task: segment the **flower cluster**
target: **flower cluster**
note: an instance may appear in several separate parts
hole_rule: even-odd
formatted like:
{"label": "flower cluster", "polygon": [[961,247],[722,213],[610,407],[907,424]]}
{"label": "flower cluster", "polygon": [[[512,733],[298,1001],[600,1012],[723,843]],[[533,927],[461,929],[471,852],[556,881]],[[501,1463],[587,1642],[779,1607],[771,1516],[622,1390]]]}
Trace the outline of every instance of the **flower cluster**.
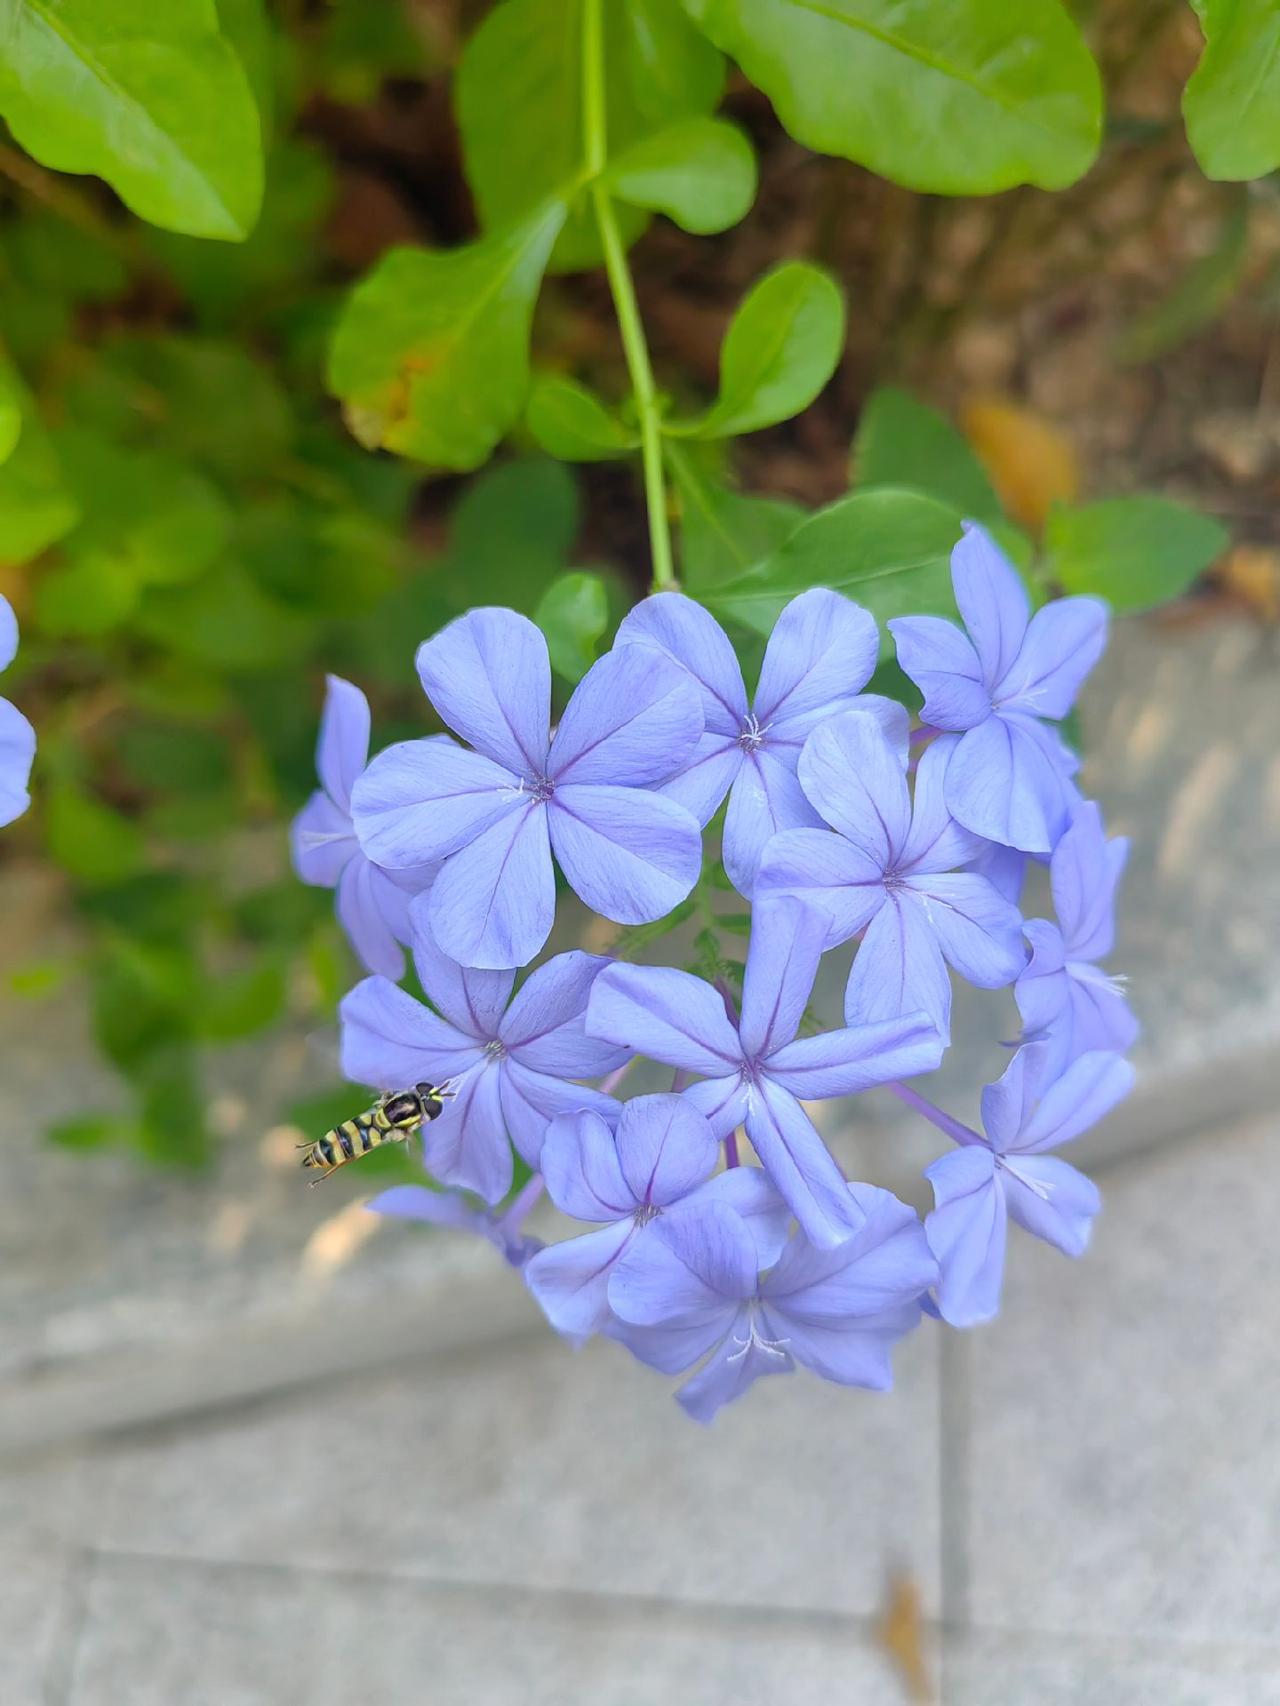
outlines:
{"label": "flower cluster", "polygon": [[[0,698],[0,827],[6,826],[24,813],[30,804],[28,784],[36,747],[35,733],[28,719],[8,700]],[[7,600],[0,596],[0,670],[6,669],[16,656],[18,645],[17,621]]]}
{"label": "flower cluster", "polygon": [[[665,1374],[688,1373],[679,1402],[704,1422],[761,1376],[805,1368],[830,1381],[877,1388],[890,1384],[890,1347],[926,1313],[965,1327],[998,1309],[1008,1219],[1073,1256],[1083,1251],[1100,1201],[1091,1181],[1049,1152],[1094,1125],[1129,1089],[1135,1023],[1118,985],[1097,966],[1112,949],[1114,895],[1126,853],[1076,787],[1077,760],[1056,729],[1106,642],[1107,609],[1093,598],[1061,598],[1032,612],[1021,578],[982,529],[969,524],[953,555],[953,591],[965,627],[928,615],[889,622],[899,662],[925,699],[916,729],[902,705],[866,691],[881,650],[876,622],[854,602],[823,588],[801,593],[778,615],[751,699],[730,640],[707,610],[677,592],[655,594],[633,610],[552,726],[550,661],[539,629],[512,610],[472,610],[419,648],[418,675],[448,734],[404,742],[368,760],[369,708],[357,688],[331,679],[317,758],[322,786],[294,825],[295,861],[304,880],[336,886],[338,913],[370,975],[342,1001],[343,1067],[349,1078],[387,1088],[432,1081],[453,1093],[422,1139],[432,1184],[384,1191],[374,1210],[481,1232],[517,1267],[554,1327],[576,1343],[598,1332]],[[704,832],[726,802],[719,835],[725,877],[751,905],[749,946],[738,982],[718,959],[695,970],[561,951],[516,981],[552,935],[558,874],[591,910],[619,925],[654,924],[684,903],[704,875]],[[926,1170],[936,1204],[925,1218],[881,1188],[848,1180],[811,1117],[813,1104],[887,1085],[956,1145]],[[981,1133],[902,1082],[936,1069],[949,1042],[953,974],[982,989],[1012,988],[1024,1031],[1003,1075],[983,1092]],[[840,1028],[819,1029],[810,1006],[822,956],[856,939]],[[524,1216],[542,1191],[580,1230],[548,1246],[523,1232]],[[638,1056],[675,1069],[670,1092],[619,1100],[614,1093]],[[1021,899],[1028,860],[1047,862],[1055,919],[1023,919]],[[398,987],[408,945],[424,1001]]]}

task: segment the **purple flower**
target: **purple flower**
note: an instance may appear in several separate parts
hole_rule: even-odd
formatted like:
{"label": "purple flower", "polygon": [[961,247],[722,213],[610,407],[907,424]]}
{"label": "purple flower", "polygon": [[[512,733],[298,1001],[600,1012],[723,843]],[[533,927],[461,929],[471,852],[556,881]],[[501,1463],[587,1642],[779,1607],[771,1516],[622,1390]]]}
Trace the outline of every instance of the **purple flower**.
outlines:
{"label": "purple flower", "polygon": [[553,920],[555,897],[552,851],[573,889],[595,912],[629,925],[661,917],[688,894],[699,873],[702,849],[698,825],[684,808],[650,789],[683,766],[703,729],[697,690],[676,665],[631,647],[599,659],[575,689],[553,739],[550,735],[550,667],[545,639],[532,622],[508,609],[477,609],[451,623],[417,652],[418,675],[439,715],[471,748],[445,740],[406,742],[380,753],[353,788],[353,815],[365,853],[390,869],[443,860],[430,903],[431,929],[442,949],[462,964],[498,969],[528,963],[545,943]]}
{"label": "purple flower", "polygon": [[343,1072],[351,1079],[385,1088],[425,1082],[451,1086],[455,1092],[438,1118],[423,1129],[424,1153],[428,1168],[441,1182],[469,1189],[491,1204],[500,1200],[511,1187],[513,1165],[508,1135],[532,1167],[537,1165],[548,1122],[558,1113],[583,1107],[612,1110],[612,1100],[571,1080],[597,1076],[624,1062],[628,1052],[587,1035],[583,1024],[589,990],[607,961],[579,951],[558,955],[531,974],[512,1001],[513,971],[464,970],[442,954],[424,931],[417,932],[414,963],[434,1012],[387,980],[376,977],[363,980],[341,1002]]}
{"label": "purple flower", "polygon": [[1042,1042],[1020,1047],[1000,1080],[984,1088],[981,1102],[986,1138],[935,1110],[929,1115],[961,1145],[926,1169],[938,1205],[926,1218],[927,1237],[942,1269],[937,1298],[942,1317],[955,1326],[968,1326],[994,1317],[999,1307],[1009,1216],[1029,1232],[1075,1257],[1085,1250],[1101,1200],[1095,1184],[1075,1168],[1045,1152],[1071,1140],[1096,1123],[1130,1091],[1134,1076],[1132,1065],[1113,1052],[1091,1052],[1080,1057],[1056,1080],[1048,1076],[1049,1050]]}
{"label": "purple flower", "polygon": [[622,1107],[615,1134],[599,1114],[586,1110],[558,1116],[548,1129],[540,1161],[549,1196],[562,1212],[576,1219],[599,1224],[599,1229],[543,1249],[526,1270],[526,1281],[555,1329],[571,1337],[584,1337],[599,1330],[609,1321],[608,1282],[615,1263],[677,1202],[710,1195],[729,1204],[750,1223],[765,1265],[776,1260],[788,1233],[789,1213],[760,1168],[739,1166],[712,1178],[720,1147],[706,1119],[679,1095],[651,1095],[635,1098]]}
{"label": "purple flower", "polygon": [[933,745],[924,750],[918,766],[913,810],[904,764],[874,720],[855,710],[824,724],[809,737],[800,755],[798,777],[811,804],[832,829],[796,829],[776,835],[766,848],[757,883],[757,901],[774,894],[794,896],[816,909],[828,923],[827,947],[866,931],[849,976],[845,1000],[846,1022],[857,1025],[923,1011],[947,1038],[952,994],[947,964],[980,988],[996,988],[1012,982],[1026,963],[1021,914],[982,875],[955,870],[979,852],[979,838],[955,823],[943,802],[947,754]]}
{"label": "purple flower", "polygon": [[413,941],[408,909],[413,896],[430,885],[436,869],[429,865],[388,873],[370,861],[360,849],[352,822],[350,804],[352,785],[367,763],[371,718],[367,698],[356,686],[336,676],[329,676],[317,747],[317,770],[322,784],[293,821],[290,833],[292,860],[299,878],[314,886],[337,888],[336,913],[359,959],[369,971],[397,981],[404,975],[405,961],[399,944]]}
{"label": "purple flower", "polygon": [[[6,826],[26,811],[30,803],[28,784],[36,747],[35,731],[27,718],[8,700],[0,699],[0,827]],[[16,619],[9,602],[0,595],[0,670],[6,669],[16,656],[19,635]]]}
{"label": "purple flower", "polygon": [[529,1187],[519,1192],[511,1205],[500,1212],[478,1209],[455,1191],[437,1191],[421,1185],[405,1184],[389,1188],[364,1205],[369,1211],[390,1217],[406,1219],[476,1234],[490,1242],[513,1268],[522,1269],[543,1246],[541,1239],[523,1232],[522,1223],[528,1208],[527,1194]]}
{"label": "purple flower", "polygon": [[1114,943],[1114,897],[1128,852],[1128,838],[1106,839],[1099,807],[1091,801],[1076,806],[1069,828],[1059,841],[1050,861],[1050,881],[1058,923],[1030,919],[1024,927],[1032,948],[1032,959],[1014,987],[1027,1041],[1044,1040],[1048,1046],[1047,1078],[1058,1077],[1071,1061],[1090,1050],[1125,1051],[1137,1037],[1139,1026],[1116,982],[1094,963],[1110,954]]}
{"label": "purple flower", "polygon": [[1101,600],[1074,596],[1049,603],[1032,615],[1021,579],[985,531],[975,523],[966,523],[964,535],[952,553],[952,586],[968,635],[942,617],[920,616],[890,619],[900,664],[925,694],[922,720],[957,736],[936,743],[952,753],[946,779],[946,803],[957,821],[987,839],[1030,852],[1049,852],[1061,833],[1077,795],[1071,779],[1078,763],[1055,730],[1042,720],[1066,717],[1082,682],[1106,646],[1108,612]]}
{"label": "purple flower", "polygon": [[829,590],[813,589],[794,598],[779,615],[766,650],[754,702],[749,710],[742,673],[730,642],[714,618],[692,599],[668,591],[649,597],[632,610],[619,627],[616,646],[640,646],[672,658],[693,676],[700,689],[706,729],[690,759],[661,791],[684,806],[704,825],[730,793],[723,840],[724,865],[733,884],[746,896],[751,890],[763,846],[776,831],[819,823],[796,778],[797,759],[808,733],[829,716],[861,702],[887,722],[906,746],[907,718],[903,707],[873,695],[858,697],[876,665],[879,638],[874,620],[864,608]]}
{"label": "purple flower", "polygon": [[847,1186],[860,1231],[834,1249],[817,1249],[800,1234],[793,1235],[770,1273],[761,1278],[759,1247],[743,1219],[722,1202],[696,1197],[674,1208],[618,1261],[608,1285],[609,1302],[620,1323],[609,1330],[641,1360],[667,1374],[707,1361],[676,1393],[680,1404],[697,1420],[710,1423],[722,1405],[741,1395],[760,1376],[792,1372],[798,1362],[829,1381],[884,1390],[891,1386],[890,1348],[920,1320],[922,1296],[938,1272],[916,1213],[886,1191],[860,1184]]}
{"label": "purple flower", "polygon": [[795,1040],[828,933],[823,915],[786,897],[756,909],[746,966],[741,1019],[735,1026],[718,991],[692,974],[669,968],[614,964],[595,981],[588,1008],[588,1033],[705,1078],[684,1093],[721,1139],[741,1124],[770,1176],[813,1243],[828,1247],[848,1238],[862,1224],[857,1202],[800,1101],[849,1095],[890,1080],[931,1070],[939,1064],[943,1045],[935,1026],[924,1013]]}

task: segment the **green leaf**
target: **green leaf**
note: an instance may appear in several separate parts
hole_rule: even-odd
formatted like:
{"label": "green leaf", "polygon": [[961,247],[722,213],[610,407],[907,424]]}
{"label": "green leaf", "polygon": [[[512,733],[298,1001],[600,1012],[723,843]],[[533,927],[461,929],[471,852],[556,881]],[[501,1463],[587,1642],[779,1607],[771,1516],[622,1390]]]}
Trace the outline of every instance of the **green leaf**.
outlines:
{"label": "green leaf", "polygon": [[1280,165],[1280,9],[1273,0],[1199,0],[1196,9],[1205,38],[1204,52],[1184,91],[1182,105],[1189,142],[1207,176],[1217,179],[1246,180],[1262,177]]}
{"label": "green leaf", "polygon": [[723,438],[755,431],[799,413],[811,403],[832,376],[839,358],[844,336],[844,311],[840,290],[830,275],[809,263],[784,262],[757,282],[734,314],[721,350],[719,397],[710,410],[692,422],[668,422],[663,430],[676,437]]}
{"label": "green leaf", "polygon": [[125,773],[136,786],[153,792],[170,790],[190,794],[203,795],[223,789],[230,780],[231,754],[225,732],[176,722],[147,720],[132,723],[121,730],[116,741],[117,756]]}
{"label": "green leaf", "polygon": [[[580,178],[586,152],[582,132],[582,0],[500,0],[468,42],[455,80],[455,97],[466,171],[485,229],[492,230],[524,217],[550,197],[563,195]],[[712,112],[723,88],[723,59],[684,15],[677,0],[609,0],[604,9],[604,55],[609,148],[614,154],[677,119]],[[597,266],[603,256],[591,211],[581,196],[572,208],[551,260],[555,271]],[[623,242],[633,242],[647,223],[644,211],[624,207],[619,220]],[[512,139],[519,137],[519,169],[513,167]]]}
{"label": "green leaf", "polygon": [[213,484],[175,457],[159,452],[122,449],[105,437],[76,427],[55,434],[55,443],[66,480],[81,509],[81,523],[65,543],[68,554],[114,559],[136,585],[177,583],[200,575],[225,549],[232,534],[233,516],[228,502]]}
{"label": "green leaf", "polygon": [[50,858],[78,880],[90,885],[116,883],[134,874],[142,864],[145,848],[138,826],[95,797],[67,784],[56,784],[48,792],[46,826]]}
{"label": "green leaf", "polygon": [[245,66],[222,30],[215,0],[171,0],[163,7],[146,0],[7,0],[3,21],[5,52],[0,62],[0,109],[18,141],[46,167],[104,177],[133,211],[153,223],[197,236],[239,240],[252,228],[262,194],[262,125]]}
{"label": "green leaf", "polygon": [[196,1056],[192,1047],[179,1043],[157,1050],[145,1057],[131,1074],[139,1089],[142,1119],[138,1135],[139,1149],[148,1159],[165,1164],[197,1166],[208,1160],[209,1137],[205,1121],[205,1109]]}
{"label": "green leaf", "polygon": [[574,571],[560,577],[547,588],[535,611],[535,620],[546,636],[553,669],[566,681],[576,684],[596,660],[598,645],[608,623],[608,599],[604,583],[599,575],[588,571]]}
{"label": "green leaf", "polygon": [[10,411],[8,433],[13,441],[0,465],[0,562],[15,566],[35,557],[73,528],[79,516],[78,504],[68,488],[55,449],[27,391],[9,363],[0,356],[0,369],[11,411],[16,406],[19,416],[18,430],[14,435]]}
{"label": "green leaf", "polygon": [[370,5],[369,0],[330,0],[323,11],[323,30],[313,43],[305,43],[308,77],[336,100],[346,105],[365,106],[373,103],[385,78],[392,77],[421,78],[435,68],[426,32],[420,33],[410,23],[407,6],[400,0]]}
{"label": "green leaf", "polygon": [[1004,521],[1002,507],[979,460],[966,440],[944,415],[897,387],[887,386],[874,391],[863,407],[854,448],[854,482],[861,489],[882,486],[908,487],[934,496],[966,516],[992,525]]}
{"label": "green leaf", "polygon": [[524,224],[456,250],[441,253],[407,247],[390,251],[352,292],[334,331],[328,367],[328,386],[342,401],[353,435],[368,448],[382,446],[440,467],[466,471],[481,464],[520,415],[528,389],[530,320],[547,259],[566,212],[562,203],[553,202]]}
{"label": "green leaf", "polygon": [[567,461],[591,461],[612,459],[626,454],[639,445],[639,435],[611,413],[597,396],[581,384],[563,376],[546,374],[536,377],[526,413],[526,423],[537,444],[551,455]]}
{"label": "green leaf", "polygon": [[1212,247],[1185,270],[1162,300],[1136,318],[1116,346],[1120,361],[1147,362],[1177,346],[1216,317],[1232,294],[1241,277],[1247,256],[1249,228],[1247,192],[1240,191],[1223,219]]}
{"label": "green leaf", "polygon": [[510,461],[486,470],[471,484],[454,510],[447,553],[431,575],[431,586],[448,597],[454,609],[464,609],[477,602],[477,587],[483,587],[486,600],[510,605],[530,615],[548,584],[564,569],[579,527],[579,501],[575,476],[562,465],[538,456]]}
{"label": "green leaf", "polygon": [[24,414],[24,399],[22,387],[15,371],[5,358],[0,353],[0,463],[5,462],[17,446],[22,430]]}
{"label": "green leaf", "polygon": [[35,587],[34,610],[37,626],[45,634],[56,638],[102,636],[119,627],[136,608],[141,585],[125,560],[101,552],[87,551],[74,561],[43,572]]}
{"label": "green leaf", "polygon": [[[771,557],[740,578],[701,596],[714,612],[767,635],[784,605],[798,593],[817,585],[844,593],[867,608],[882,626],[890,617],[924,613],[953,616],[957,613],[950,580],[950,553],[960,535],[962,518],[956,511],[920,493],[881,488],[848,496],[809,518]],[[882,631],[881,657],[893,656],[892,636]]]}
{"label": "green leaf", "polygon": [[190,585],[150,589],[136,612],[138,630],[177,654],[223,669],[237,671],[267,670],[301,656],[313,632],[308,620],[265,594],[239,564],[225,564]]}
{"label": "green leaf", "polygon": [[136,444],[186,456],[215,476],[231,481],[264,477],[291,449],[295,428],[289,401],[273,374],[243,346],[215,338],[167,334],[159,336],[126,336],[107,342],[67,394],[74,418],[117,444]]}
{"label": "green leaf", "polygon": [[200,1002],[193,1017],[196,1034],[212,1042],[228,1042],[252,1035],[270,1025],[283,1010],[285,999],[285,979],[280,961],[265,956],[257,964],[223,977],[205,981],[201,987]]}
{"label": "green leaf", "polygon": [[[120,253],[102,238],[50,210],[24,210],[23,217],[5,227],[3,242],[4,253],[19,282],[42,295],[83,302],[108,301],[122,294],[128,284],[128,271]],[[202,252],[208,253],[208,245],[201,244]]]}
{"label": "green leaf", "polygon": [[726,230],[744,218],[754,200],[757,178],[755,157],[749,141],[737,127],[722,120],[693,116],[639,141],[613,159],[604,177],[614,197],[631,205],[663,213],[689,233],[708,234]]}
{"label": "green leaf", "polygon": [[1101,136],[1102,106],[1099,74],[1082,37],[1059,0],[778,0],[683,0],[687,11],[772,101],[784,126],[797,140],[818,151],[851,159],[911,189],[947,194],[991,193],[1023,182],[1058,189],[1082,175],[1095,157]]}
{"label": "green leaf", "polygon": [[740,495],[706,479],[689,455],[670,449],[669,458],[680,503],[682,577],[687,591],[700,598],[726,583],[737,580],[777,549],[807,517],[805,509],[783,500]]}
{"label": "green leaf", "polygon": [[130,1147],[138,1144],[140,1134],[138,1122],[126,1116],[102,1112],[74,1116],[58,1121],[46,1128],[46,1136],[57,1145],[75,1151],[82,1151],[110,1147]]}
{"label": "green leaf", "polygon": [[1189,507],[1159,496],[1144,494],[1068,508],[1056,507],[1049,516],[1045,538],[1047,572],[1070,593],[1093,593],[1106,599],[1117,613],[1146,610],[1180,596],[1225,548],[1230,536],[1218,522]]}

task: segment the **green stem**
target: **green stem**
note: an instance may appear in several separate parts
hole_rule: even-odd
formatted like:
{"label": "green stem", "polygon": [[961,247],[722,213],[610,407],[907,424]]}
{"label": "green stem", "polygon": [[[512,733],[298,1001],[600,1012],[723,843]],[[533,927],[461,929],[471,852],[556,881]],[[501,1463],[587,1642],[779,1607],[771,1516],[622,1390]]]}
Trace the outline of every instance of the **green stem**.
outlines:
{"label": "green stem", "polygon": [[644,481],[652,557],[654,591],[671,590],[678,586],[674,569],[664,474],[661,422],[651,364],[633,284],[612,201],[602,175],[608,158],[604,74],[602,0],[583,0],[583,112],[585,168],[590,175],[590,193],[639,420]]}

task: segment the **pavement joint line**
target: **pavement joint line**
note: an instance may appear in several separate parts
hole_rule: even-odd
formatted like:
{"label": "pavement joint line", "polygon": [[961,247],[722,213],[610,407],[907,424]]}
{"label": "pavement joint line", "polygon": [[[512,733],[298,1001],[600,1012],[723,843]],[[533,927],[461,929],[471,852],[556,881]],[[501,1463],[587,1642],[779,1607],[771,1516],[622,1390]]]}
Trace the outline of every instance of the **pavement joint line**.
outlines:
{"label": "pavement joint line", "polygon": [[[851,1612],[846,1615],[822,1609],[805,1610],[762,1603],[739,1604],[712,1600],[678,1600],[656,1595],[539,1586],[525,1583],[442,1577],[376,1570],[360,1566],[201,1557],[103,1546],[88,1551],[101,1564],[133,1564],[263,1578],[389,1587],[420,1592],[435,1598],[484,1602],[485,1611],[554,1608],[575,1618],[629,1617],[639,1624],[663,1621],[704,1625],[711,1619],[723,1630],[745,1626],[795,1633],[838,1635],[862,1641],[875,1640],[878,1619]],[[941,1634],[943,1625],[926,1619],[926,1628]]]}
{"label": "pavement joint line", "polygon": [[99,1555],[96,1547],[83,1545],[75,1548],[68,1559],[60,1596],[61,1600],[44,1675],[41,1693],[45,1706],[69,1706],[73,1696],[77,1663],[88,1618],[89,1595]]}
{"label": "pavement joint line", "polygon": [[1097,1661],[1158,1663],[1173,1660],[1210,1669],[1219,1662],[1247,1660],[1274,1673],[1280,1653],[1280,1635],[1273,1644],[1243,1639],[1228,1641],[1187,1640],[1163,1632],[1122,1636],[1083,1630],[1072,1632],[981,1623],[959,1627],[942,1623],[940,1633],[950,1644],[1000,1642],[1017,1658],[1068,1654]]}
{"label": "pavement joint line", "polygon": [[970,1534],[970,1409],[971,1373],[968,1341],[961,1333],[943,1331],[939,1347],[939,1532],[941,1621],[948,1626],[967,1627],[970,1621],[969,1566]]}

